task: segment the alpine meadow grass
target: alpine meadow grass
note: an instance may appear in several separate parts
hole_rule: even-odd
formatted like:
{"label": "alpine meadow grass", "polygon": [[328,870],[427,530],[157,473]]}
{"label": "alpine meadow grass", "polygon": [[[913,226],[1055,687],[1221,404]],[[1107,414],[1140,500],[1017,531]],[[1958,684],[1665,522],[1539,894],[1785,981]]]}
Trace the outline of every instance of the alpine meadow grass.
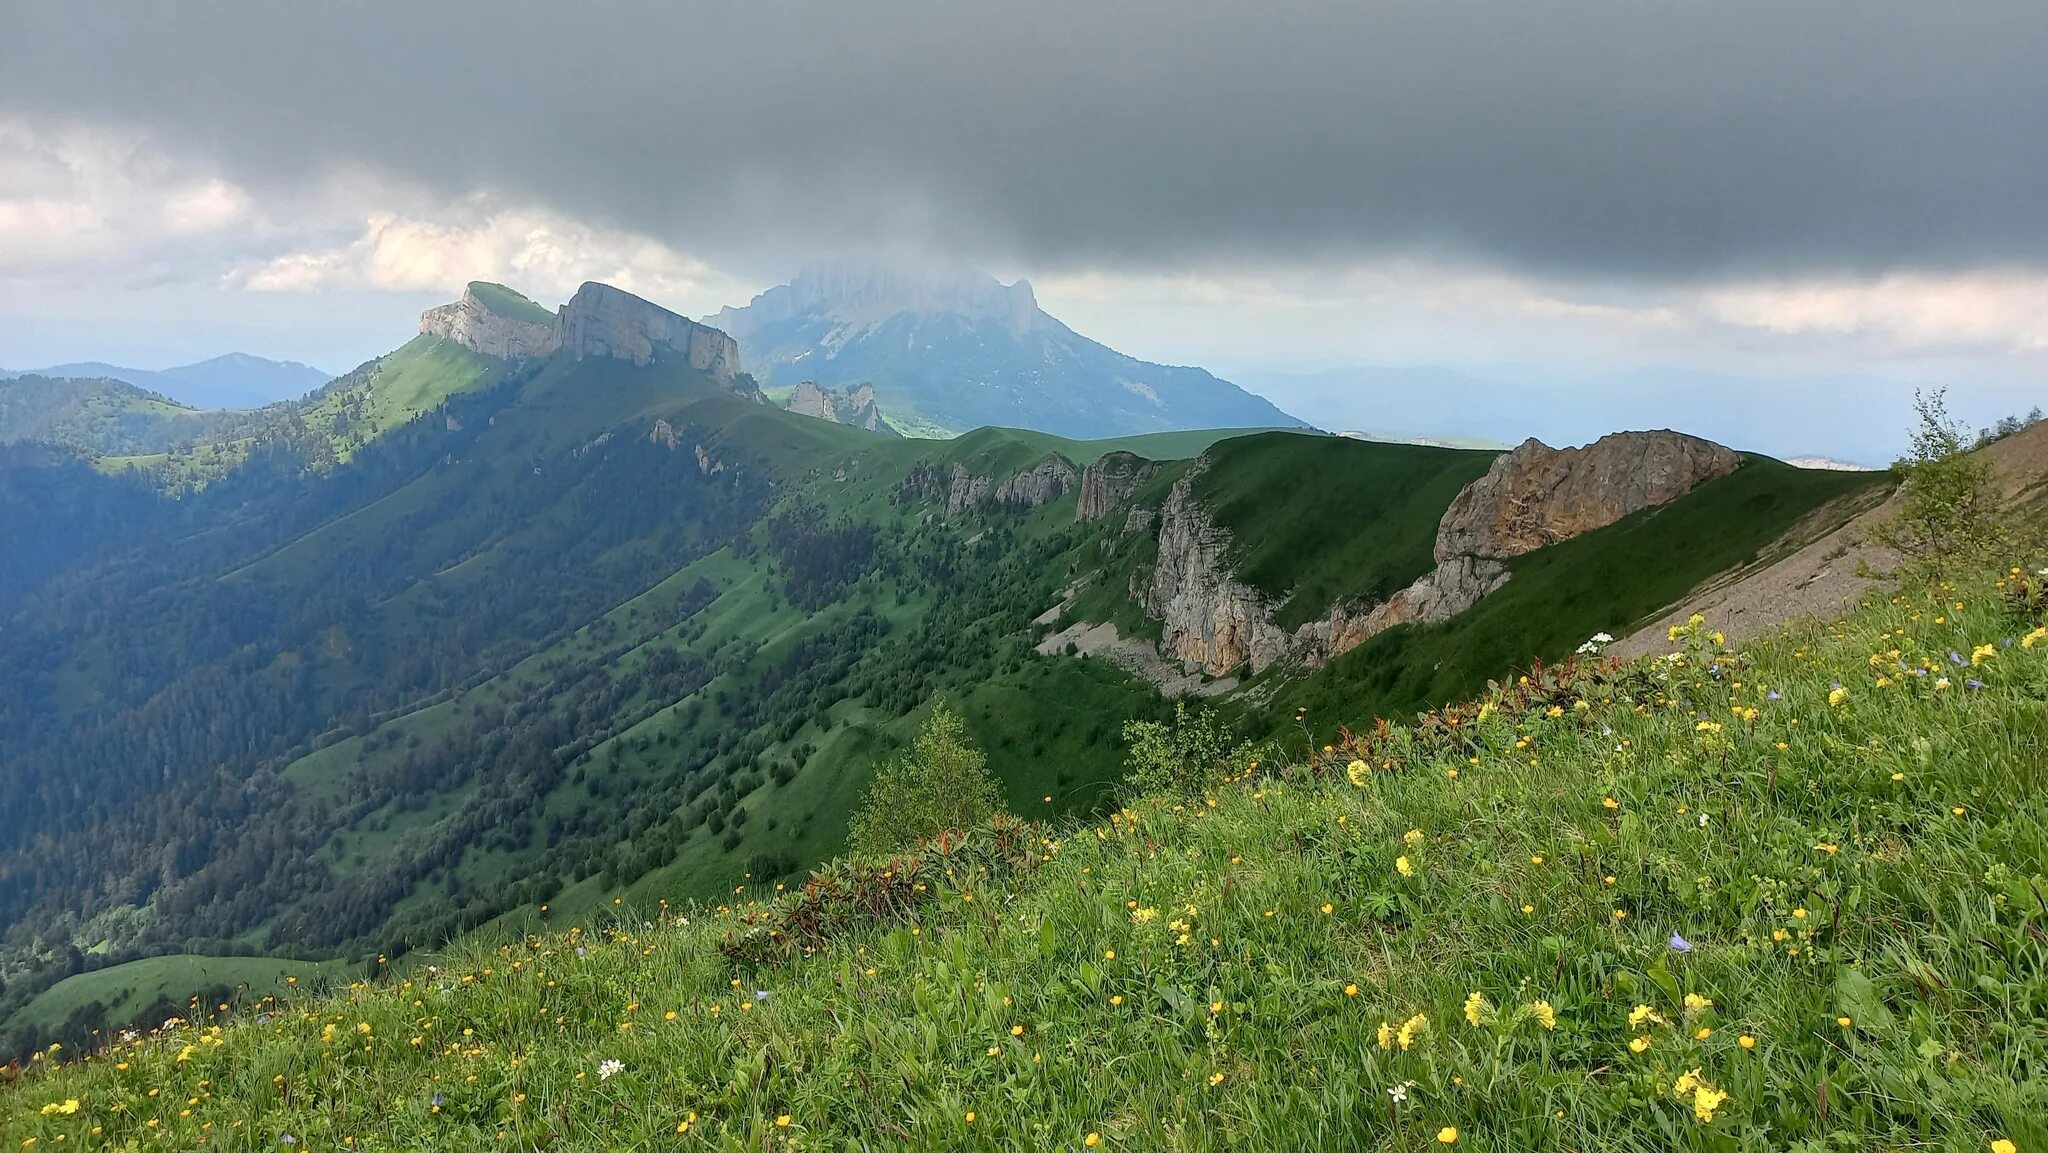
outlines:
{"label": "alpine meadow grass", "polygon": [[2031,574],[2013,569],[1872,597],[1846,619],[1729,650],[1705,620],[1674,631],[1669,656],[1619,666],[1589,655],[1494,688],[1476,701],[1232,773],[1200,793],[1140,797],[1084,823],[996,824],[909,854],[829,865],[799,891],[741,890],[720,906],[621,908],[611,920],[499,943],[475,942],[351,986],[213,1007],[91,1053],[45,1052],[0,1092],[8,1149],[1157,1149],[2048,1150],[2048,683],[2048,643]]}

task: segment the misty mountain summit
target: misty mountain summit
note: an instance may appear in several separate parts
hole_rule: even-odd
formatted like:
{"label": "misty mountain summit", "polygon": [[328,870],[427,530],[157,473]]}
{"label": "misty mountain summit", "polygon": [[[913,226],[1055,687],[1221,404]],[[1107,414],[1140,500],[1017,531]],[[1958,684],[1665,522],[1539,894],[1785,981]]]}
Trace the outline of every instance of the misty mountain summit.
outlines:
{"label": "misty mountain summit", "polygon": [[981,426],[1021,427],[1082,438],[1193,428],[1308,427],[1273,404],[1201,369],[1142,362],[1079,334],[1040,308],[1028,281],[1005,285],[983,272],[880,263],[840,262],[806,267],[794,280],[761,293],[743,307],[726,307],[704,321],[739,340],[754,375],[769,389],[810,381],[827,388],[872,382],[881,410],[893,419],[955,432]]}

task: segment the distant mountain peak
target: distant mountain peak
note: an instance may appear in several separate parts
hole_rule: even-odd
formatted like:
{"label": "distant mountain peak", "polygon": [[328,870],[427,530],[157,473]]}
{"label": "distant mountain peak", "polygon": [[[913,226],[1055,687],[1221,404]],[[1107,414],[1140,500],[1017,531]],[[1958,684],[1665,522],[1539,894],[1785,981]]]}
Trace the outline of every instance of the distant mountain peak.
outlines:
{"label": "distant mountain peak", "polygon": [[1269,403],[1197,368],[1177,368],[1140,361],[1081,336],[1041,309],[1027,280],[1005,284],[987,273],[954,265],[845,260],[807,265],[792,281],[757,294],[746,306],[724,308],[705,321],[739,340],[763,385],[794,385],[807,380],[824,389],[870,382],[890,418],[959,431],[986,425],[1021,427],[1078,437],[1217,427],[1300,427],[1302,423]]}

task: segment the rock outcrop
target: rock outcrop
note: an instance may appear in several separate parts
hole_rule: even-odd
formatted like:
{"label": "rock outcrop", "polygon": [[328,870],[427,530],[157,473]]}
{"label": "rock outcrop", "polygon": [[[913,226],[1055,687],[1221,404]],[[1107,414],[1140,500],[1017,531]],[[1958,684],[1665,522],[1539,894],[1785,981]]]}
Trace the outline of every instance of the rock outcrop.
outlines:
{"label": "rock outcrop", "polygon": [[994,500],[998,505],[1016,508],[1032,508],[1051,502],[1074,488],[1079,476],[1070,462],[1052,455],[1030,469],[1015,474],[1003,481],[994,491]]}
{"label": "rock outcrop", "polygon": [[1440,521],[1435,557],[1440,562],[1459,555],[1505,560],[1610,524],[1636,511],[1671,501],[1703,482],[1735,471],[1741,460],[1731,449],[1699,438],[1668,431],[1613,433],[1584,448],[1552,449],[1533,438],[1495,460],[1485,475],[1460,492]]}
{"label": "rock outcrop", "polygon": [[420,332],[450,339],[482,355],[503,359],[521,359],[549,355],[556,346],[557,338],[553,321],[506,315],[492,309],[486,302],[484,294],[493,287],[473,281],[459,301],[430,309],[421,315]]}
{"label": "rock outcrop", "polygon": [[1115,451],[1105,454],[1082,471],[1076,515],[1079,521],[1109,517],[1129,494],[1151,477],[1158,470],[1155,463],[1130,452]]}
{"label": "rock outcrop", "polygon": [[608,356],[640,364],[651,363],[658,345],[684,355],[691,367],[729,383],[740,373],[739,345],[727,334],[697,323],[636,296],[604,284],[587,281],[558,314],[556,324],[560,348],[578,358]]}
{"label": "rock outcrop", "polygon": [[963,464],[956,463],[947,490],[946,517],[951,519],[986,502],[994,483],[991,477],[970,473]]}
{"label": "rock outcrop", "polygon": [[1255,674],[1288,653],[1292,638],[1270,622],[1269,606],[1257,591],[1233,578],[1224,559],[1230,544],[1230,534],[1215,524],[1193,495],[1192,484],[1202,469],[1199,462],[1174,482],[1158,516],[1158,558],[1143,586],[1132,590],[1147,613],[1162,622],[1161,646],[1166,655],[1215,677],[1248,665]]}
{"label": "rock outcrop", "polygon": [[[1675,499],[1703,482],[1733,471],[1741,463],[1736,453],[1710,442],[1670,432],[1614,434],[1584,449],[1553,450],[1533,440],[1497,459],[1486,475],[1461,491],[1440,521],[1433,570],[1380,604],[1341,604],[1289,633],[1272,623],[1268,599],[1232,576],[1225,559],[1231,540],[1192,496],[1200,462],[1176,481],[1158,517],[1158,559],[1149,575],[1134,579],[1132,591],[1147,613],[1161,621],[1163,653],[1215,677],[1246,667],[1255,674],[1281,658],[1321,665],[1395,625],[1439,623],[1462,613],[1508,582],[1507,559],[1615,522],[1630,513]],[[1125,530],[1141,525],[1134,510]]]}
{"label": "rock outcrop", "polygon": [[811,381],[802,381],[795,388],[784,408],[791,412],[893,436],[900,435],[881,418],[873,385],[866,383],[842,389],[826,389]]}
{"label": "rock outcrop", "polygon": [[[946,491],[946,516],[950,519],[987,505],[1018,510],[1037,507],[1059,498],[1075,486],[1079,477],[1071,463],[1059,456],[1049,456],[1031,468],[1014,474],[998,483],[993,477],[971,473],[964,464],[955,463]],[[913,473],[900,492],[914,488],[923,494],[930,494],[931,477]]]}
{"label": "rock outcrop", "polygon": [[493,290],[516,298],[509,290],[473,283],[459,302],[430,309],[422,315],[420,332],[449,338],[480,354],[505,359],[526,359],[566,351],[575,358],[610,357],[644,365],[653,361],[658,347],[683,356],[690,366],[728,384],[737,384],[741,375],[738,345],[730,336],[609,285],[586,282],[549,323],[530,316],[513,316],[494,310],[487,301]]}

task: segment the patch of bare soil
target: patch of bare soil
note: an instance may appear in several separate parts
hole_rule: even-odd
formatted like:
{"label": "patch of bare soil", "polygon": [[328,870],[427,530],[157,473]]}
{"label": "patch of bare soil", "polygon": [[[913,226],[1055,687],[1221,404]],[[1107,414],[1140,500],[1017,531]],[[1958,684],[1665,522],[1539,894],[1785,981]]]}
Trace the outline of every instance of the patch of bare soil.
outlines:
{"label": "patch of bare soil", "polygon": [[1035,649],[1042,655],[1057,655],[1065,652],[1069,643],[1075,647],[1075,656],[1109,661],[1135,676],[1153,683],[1165,697],[1214,696],[1233,690],[1238,682],[1232,677],[1212,678],[1184,671],[1180,665],[1160,657],[1152,645],[1136,638],[1123,638],[1113,623],[1092,624],[1077,622],[1041,640]]}
{"label": "patch of bare soil", "polygon": [[[1862,596],[1886,583],[1899,557],[1873,540],[1874,529],[1898,511],[1900,499],[1896,491],[1879,505],[1861,510],[1822,509],[1795,528],[1763,562],[1715,579],[1692,593],[1664,617],[1616,643],[1607,651],[1622,658],[1666,650],[1668,628],[1697,612],[1735,641],[1774,631],[1797,620],[1834,618]],[[2048,423],[2043,423],[1981,449],[1992,466],[2005,499],[2019,505],[2048,504]]]}

